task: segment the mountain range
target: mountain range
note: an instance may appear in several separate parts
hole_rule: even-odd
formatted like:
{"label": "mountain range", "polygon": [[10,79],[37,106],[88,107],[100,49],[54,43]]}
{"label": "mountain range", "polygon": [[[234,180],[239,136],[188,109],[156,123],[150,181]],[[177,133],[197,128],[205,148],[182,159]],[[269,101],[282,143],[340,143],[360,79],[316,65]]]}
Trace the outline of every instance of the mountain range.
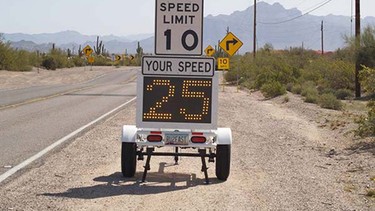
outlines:
{"label": "mountain range", "polygon": [[[290,47],[303,47],[308,49],[321,50],[321,36],[323,27],[324,47],[324,51],[329,51],[344,47],[345,43],[344,36],[349,36],[353,35],[354,23],[350,16],[326,15],[328,16],[317,16],[303,13],[296,8],[286,9],[279,3],[270,4],[263,2],[257,3],[257,47],[259,48],[263,46],[267,43],[272,45],[276,49],[286,49]],[[206,16],[204,19],[204,31],[203,40],[204,48],[209,45],[216,46],[218,42],[226,35],[228,29],[236,35],[244,44],[240,51],[242,53],[252,51],[253,47],[253,24],[254,8],[253,6],[241,11],[236,11],[229,15]],[[38,50],[44,52],[52,48],[52,43],[63,49],[70,49],[76,52],[81,44],[82,48],[86,45],[94,46],[96,43],[96,35],[83,35],[75,31],[65,31],[57,33],[27,34],[18,33],[12,34],[4,34],[4,38],[11,42],[11,47],[33,51]],[[141,34],[143,35],[123,36],[108,35],[100,37],[104,44],[106,49],[111,53],[124,53],[126,48],[127,53],[135,53],[138,41],[146,53],[154,53],[154,41],[153,34]],[[362,27],[369,25],[375,26],[375,17],[366,17],[361,20]]]}

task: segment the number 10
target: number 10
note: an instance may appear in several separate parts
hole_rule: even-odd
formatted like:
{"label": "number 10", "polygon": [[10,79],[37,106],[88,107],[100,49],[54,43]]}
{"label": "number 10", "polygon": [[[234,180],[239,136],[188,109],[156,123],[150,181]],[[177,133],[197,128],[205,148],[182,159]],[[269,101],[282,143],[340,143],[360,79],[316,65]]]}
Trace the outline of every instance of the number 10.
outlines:
{"label": "number 10", "polygon": [[[182,34],[181,41],[182,46],[187,50],[190,51],[194,50],[198,45],[198,36],[196,32],[192,30],[187,30]],[[171,50],[171,43],[172,33],[171,29],[169,29],[164,32],[164,36],[166,37],[166,50]],[[193,41],[192,45],[190,45],[187,43],[187,39],[189,35],[192,36],[194,41]]]}

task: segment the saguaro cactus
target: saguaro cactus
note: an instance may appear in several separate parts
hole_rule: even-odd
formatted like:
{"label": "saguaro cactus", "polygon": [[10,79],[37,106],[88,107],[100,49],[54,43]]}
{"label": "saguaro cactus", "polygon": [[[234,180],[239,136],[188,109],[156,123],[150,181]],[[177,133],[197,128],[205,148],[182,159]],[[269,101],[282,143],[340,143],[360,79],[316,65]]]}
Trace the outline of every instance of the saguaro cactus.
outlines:
{"label": "saguaro cactus", "polygon": [[96,46],[94,46],[94,50],[97,55],[101,55],[102,53],[103,51],[104,53],[104,46],[102,41],[99,42],[99,36],[97,36],[97,39]]}

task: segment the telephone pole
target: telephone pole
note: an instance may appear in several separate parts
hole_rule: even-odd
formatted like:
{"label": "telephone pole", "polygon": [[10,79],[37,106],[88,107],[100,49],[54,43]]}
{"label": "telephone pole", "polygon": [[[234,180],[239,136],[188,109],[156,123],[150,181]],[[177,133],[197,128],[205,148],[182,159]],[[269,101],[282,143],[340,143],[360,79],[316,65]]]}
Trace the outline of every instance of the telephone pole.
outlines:
{"label": "telephone pole", "polygon": [[355,70],[355,96],[358,97],[356,98],[361,97],[361,87],[359,79],[359,72],[361,68],[359,59],[358,52],[360,47],[361,37],[361,31],[360,8],[360,0],[355,0],[355,28],[356,50],[357,52]]}
{"label": "telephone pole", "polygon": [[255,59],[256,55],[256,15],[257,11],[256,0],[254,0],[254,23],[253,28],[254,26],[253,32],[254,30],[253,39],[253,56]]}
{"label": "telephone pole", "polygon": [[323,23],[325,22],[321,21],[321,52],[323,56],[324,54],[324,24]]}

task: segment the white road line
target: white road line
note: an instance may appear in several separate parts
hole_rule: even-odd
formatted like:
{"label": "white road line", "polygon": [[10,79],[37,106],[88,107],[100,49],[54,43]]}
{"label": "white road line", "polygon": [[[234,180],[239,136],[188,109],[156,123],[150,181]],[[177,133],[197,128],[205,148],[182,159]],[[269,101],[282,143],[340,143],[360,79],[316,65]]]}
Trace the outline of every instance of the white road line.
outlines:
{"label": "white road line", "polygon": [[0,176],[0,183],[17,172],[36,160],[40,158],[47,153],[56,147],[60,145],[78,134],[87,128],[91,126],[105,118],[114,113],[123,107],[132,102],[137,98],[135,97],[130,100],[114,109],[96,119],[84,126],[83,126],[75,131],[57,141],[41,151],[33,156],[14,167],[9,170]]}

